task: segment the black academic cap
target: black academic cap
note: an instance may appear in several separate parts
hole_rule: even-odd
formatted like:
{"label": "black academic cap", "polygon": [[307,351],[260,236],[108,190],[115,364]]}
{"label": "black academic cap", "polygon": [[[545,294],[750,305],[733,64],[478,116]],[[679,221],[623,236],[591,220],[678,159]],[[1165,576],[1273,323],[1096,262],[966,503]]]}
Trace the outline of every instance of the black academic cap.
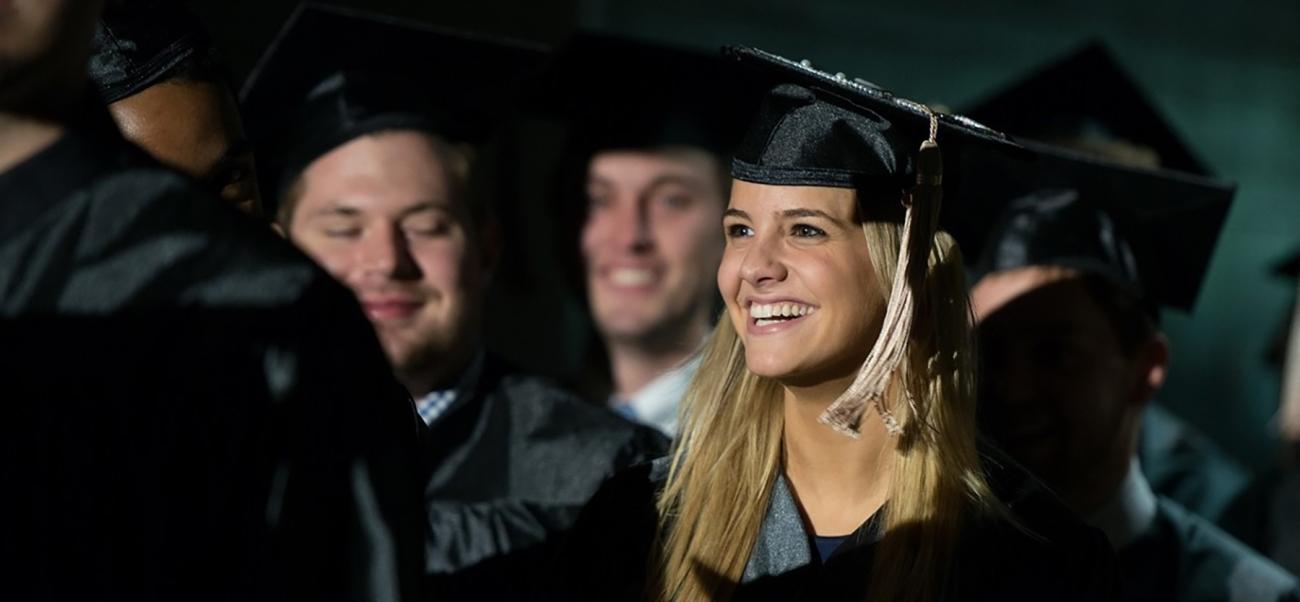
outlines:
{"label": "black academic cap", "polygon": [[300,171],[326,152],[358,136],[390,129],[411,129],[427,131],[456,142],[480,142],[509,118],[518,91],[541,67],[546,55],[542,47],[432,27],[382,15],[304,3],[292,15],[253,70],[241,93],[246,125],[257,151],[264,186],[277,200]]}
{"label": "black academic cap", "polygon": [[[896,200],[916,182],[916,156],[921,143],[929,137],[931,118],[927,108],[861,79],[820,71],[807,62],[797,62],[750,47],[730,47],[725,53],[747,68],[750,76],[763,83],[768,92],[733,160],[733,177],[760,184],[855,188],[869,197]],[[1010,138],[963,116],[937,114],[937,138],[945,163],[953,165],[974,149],[1017,156],[1019,148]]]}
{"label": "black academic cap", "polygon": [[1054,144],[1072,146],[1069,142],[1091,142],[1120,141],[1155,151],[1159,159],[1158,167],[1206,176],[1211,174],[1140,88],[1105,47],[1098,43],[1092,43],[1079,50],[1042,68],[1008,86],[964,111],[970,117],[1018,137],[1024,137]]}
{"label": "black academic cap", "polygon": [[728,158],[744,132],[759,99],[758,91],[749,80],[741,77],[715,53],[704,53],[638,40],[586,32],[576,33],[556,55],[538,94],[537,104],[546,112],[563,117],[572,127],[579,152],[618,148],[643,149],[689,145]]}
{"label": "black academic cap", "polygon": [[975,261],[975,279],[997,271],[1037,265],[1057,265],[1099,275],[1140,296],[1152,310],[1161,305],[1190,311],[1193,307],[1235,191],[1231,185],[1203,177],[1166,170],[1151,170],[1110,163],[1067,149],[1021,140],[1024,147],[1037,155],[1032,164],[1008,164],[985,156],[966,166],[965,179],[978,191],[966,198],[950,229],[969,258]]}
{"label": "black academic cap", "polygon": [[105,103],[111,103],[132,95],[165,79],[166,75],[185,61],[210,51],[211,41],[198,19],[179,0],[121,0],[107,3],[96,28],[89,65],[90,79]]}

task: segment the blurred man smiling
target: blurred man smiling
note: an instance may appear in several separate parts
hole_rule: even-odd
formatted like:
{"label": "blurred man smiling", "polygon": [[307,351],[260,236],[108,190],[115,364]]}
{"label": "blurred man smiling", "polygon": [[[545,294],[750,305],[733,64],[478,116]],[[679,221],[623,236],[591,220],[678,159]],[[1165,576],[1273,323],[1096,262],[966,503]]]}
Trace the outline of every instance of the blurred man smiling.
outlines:
{"label": "blurred man smiling", "polygon": [[[671,435],[676,431],[677,405],[698,364],[693,356],[710,330],[719,305],[714,280],[724,245],[720,224],[729,194],[729,159],[759,95],[746,93],[750,86],[714,57],[633,41],[582,33],[576,36],[557,61],[555,84],[567,101],[575,136],[572,155],[582,203],[564,199],[579,230],[583,288],[593,323],[608,363],[608,385],[589,392],[620,414]],[[594,71],[617,75],[594,81],[583,75]]]}

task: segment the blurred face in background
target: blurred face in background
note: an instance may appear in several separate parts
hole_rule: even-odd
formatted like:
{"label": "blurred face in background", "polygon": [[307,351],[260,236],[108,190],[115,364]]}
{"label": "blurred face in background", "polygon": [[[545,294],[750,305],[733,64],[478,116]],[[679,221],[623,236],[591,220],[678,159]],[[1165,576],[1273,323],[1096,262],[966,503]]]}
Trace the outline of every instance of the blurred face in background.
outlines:
{"label": "blurred face in background", "polygon": [[37,114],[58,110],[76,102],[84,87],[87,65],[94,25],[103,3],[92,0],[0,0],[0,111],[14,111]]}
{"label": "blurred face in background", "polygon": [[392,131],[359,137],[323,155],[306,168],[292,194],[296,195],[286,225],[290,238],[356,294],[399,375],[413,375],[434,370],[458,370],[477,349],[482,307],[488,281],[487,268],[464,192],[469,156],[427,134],[411,131]]}
{"label": "blurred face in background", "polygon": [[596,154],[589,163],[586,184],[588,211],[580,240],[586,271],[586,287],[595,325],[606,340],[634,343],[679,337],[683,329],[702,322],[707,327],[714,301],[714,277],[724,243],[717,229],[726,203],[722,167],[714,156],[701,150],[683,148],[658,151],[607,151]]}

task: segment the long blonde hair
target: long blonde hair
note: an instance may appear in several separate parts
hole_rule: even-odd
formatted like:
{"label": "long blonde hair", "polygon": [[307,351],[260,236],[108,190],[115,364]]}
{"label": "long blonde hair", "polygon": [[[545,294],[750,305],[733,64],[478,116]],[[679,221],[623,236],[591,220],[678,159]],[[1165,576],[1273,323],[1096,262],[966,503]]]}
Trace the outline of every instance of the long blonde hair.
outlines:
{"label": "long blonde hair", "polygon": [[[868,590],[872,600],[925,601],[939,599],[963,520],[999,511],[982,473],[976,444],[974,354],[970,330],[971,318],[960,254],[952,237],[937,231],[930,249],[923,288],[918,292],[915,320],[905,359],[889,391],[888,407],[904,428],[896,441],[889,502],[883,508],[883,536],[875,554]],[[730,320],[723,315],[702,352],[701,365],[681,404],[682,421],[665,488],[658,502],[659,535],[648,582],[648,600],[703,601],[728,600],[741,577],[767,511],[770,493],[781,466],[783,420],[781,387],[776,381],[755,375],[747,369],[743,346]],[[864,221],[863,228],[882,298],[890,289],[897,268],[902,226],[888,221]]]}

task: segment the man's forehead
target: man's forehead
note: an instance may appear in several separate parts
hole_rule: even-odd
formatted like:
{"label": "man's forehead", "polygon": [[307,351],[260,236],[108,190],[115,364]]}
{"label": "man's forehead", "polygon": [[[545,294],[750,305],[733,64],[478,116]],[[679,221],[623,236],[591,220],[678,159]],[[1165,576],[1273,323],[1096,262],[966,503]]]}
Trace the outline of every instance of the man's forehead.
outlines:
{"label": "man's forehead", "polygon": [[974,313],[977,321],[981,321],[1016,300],[1028,294],[1054,284],[1075,280],[1081,277],[1081,273],[1076,269],[1051,265],[1039,265],[1022,267],[990,273],[982,278],[972,287],[971,300]]}
{"label": "man's forehead", "polygon": [[387,198],[358,194],[341,194],[324,198],[308,207],[304,207],[306,213],[311,216],[324,216],[333,215],[363,217],[383,217],[400,218],[410,216],[453,212],[452,204],[444,199],[413,199]]}
{"label": "man's forehead", "polygon": [[588,170],[588,179],[630,184],[635,183],[648,184],[666,176],[693,179],[707,178],[718,171],[718,160],[706,151],[689,147],[671,147],[662,149],[617,149],[601,151],[592,156]]}

